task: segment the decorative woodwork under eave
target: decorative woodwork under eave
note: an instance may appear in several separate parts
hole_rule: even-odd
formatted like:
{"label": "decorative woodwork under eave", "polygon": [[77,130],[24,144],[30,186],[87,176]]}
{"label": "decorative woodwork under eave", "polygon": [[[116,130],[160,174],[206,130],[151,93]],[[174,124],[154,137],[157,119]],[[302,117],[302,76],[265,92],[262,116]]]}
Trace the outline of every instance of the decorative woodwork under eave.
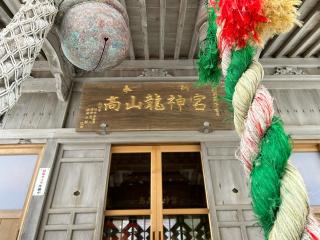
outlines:
{"label": "decorative woodwork under eave", "polygon": [[223,89],[211,90],[211,87],[198,87],[193,83],[140,83],[136,82],[126,83],[112,83],[86,83],[83,87],[80,108],[80,113],[77,125],[77,131],[86,132],[121,131],[150,130],[197,130],[207,132],[213,130],[232,129],[232,118],[229,113],[225,102],[218,97],[223,95]]}

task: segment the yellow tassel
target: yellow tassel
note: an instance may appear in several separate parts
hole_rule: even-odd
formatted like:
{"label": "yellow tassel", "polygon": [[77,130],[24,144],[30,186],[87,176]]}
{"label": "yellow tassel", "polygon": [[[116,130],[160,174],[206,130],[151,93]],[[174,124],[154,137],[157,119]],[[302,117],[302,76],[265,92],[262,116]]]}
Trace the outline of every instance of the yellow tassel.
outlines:
{"label": "yellow tassel", "polygon": [[296,24],[300,26],[303,24],[297,19],[299,14],[297,8],[301,4],[301,0],[263,0],[263,14],[270,20],[266,23],[259,23],[257,27],[257,32],[259,33],[262,40],[261,45],[263,45],[267,40],[275,35],[285,32],[290,31],[292,27]]}

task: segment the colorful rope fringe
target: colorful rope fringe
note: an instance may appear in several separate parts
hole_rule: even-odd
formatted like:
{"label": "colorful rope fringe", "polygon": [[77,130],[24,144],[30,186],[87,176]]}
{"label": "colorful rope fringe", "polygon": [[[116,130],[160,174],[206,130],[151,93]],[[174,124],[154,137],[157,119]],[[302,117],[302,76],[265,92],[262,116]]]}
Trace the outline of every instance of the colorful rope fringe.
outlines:
{"label": "colorful rope fringe", "polygon": [[[255,58],[255,44],[260,46],[264,44],[261,40],[288,29],[282,26],[291,26],[296,22],[296,5],[300,2],[296,0],[268,0],[263,2],[250,0],[220,0],[218,4],[210,0],[208,20],[208,33],[212,40],[214,31],[219,41],[207,41],[204,48],[200,52],[200,59],[198,63],[200,76],[210,75],[206,80],[202,79],[199,83],[209,83],[215,87],[218,82],[217,77],[222,69],[225,81],[225,98],[233,112],[235,129],[241,139],[236,156],[243,164],[247,174],[250,178],[252,203],[253,209],[264,231],[265,239],[274,240],[320,240],[320,225],[313,217],[309,210],[308,197],[303,180],[296,168],[288,161],[292,150],[291,140],[284,130],[282,121],[274,115],[273,99],[267,89],[261,84],[264,74],[262,66]],[[203,66],[207,63],[215,63],[218,65],[209,67]],[[247,26],[240,25],[246,23],[249,18],[251,23]],[[202,70],[211,70],[203,74]],[[245,31],[236,31],[240,28]],[[210,48],[210,53],[205,51]],[[216,58],[210,60],[210,56]],[[234,31],[236,35],[231,36]],[[278,19],[279,15],[283,19]],[[217,64],[221,61],[221,65]]]}

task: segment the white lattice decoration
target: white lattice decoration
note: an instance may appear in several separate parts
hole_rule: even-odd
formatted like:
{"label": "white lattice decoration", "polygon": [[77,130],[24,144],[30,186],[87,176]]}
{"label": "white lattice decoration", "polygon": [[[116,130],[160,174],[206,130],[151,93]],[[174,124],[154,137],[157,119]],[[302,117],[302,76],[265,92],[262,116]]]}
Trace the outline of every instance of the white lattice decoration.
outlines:
{"label": "white lattice decoration", "polygon": [[41,49],[45,38],[52,27],[57,10],[54,4],[54,0],[28,0],[15,15],[11,22],[0,32],[0,116],[11,108],[18,100],[21,94],[21,83],[29,77],[35,60]]}

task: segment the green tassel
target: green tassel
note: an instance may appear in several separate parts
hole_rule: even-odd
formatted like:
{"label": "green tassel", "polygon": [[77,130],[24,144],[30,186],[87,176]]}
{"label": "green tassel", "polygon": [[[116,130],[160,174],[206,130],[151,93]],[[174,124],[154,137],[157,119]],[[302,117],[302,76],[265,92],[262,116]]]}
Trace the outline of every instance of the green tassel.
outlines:
{"label": "green tassel", "polygon": [[198,71],[199,78],[197,84],[201,86],[210,84],[212,87],[216,87],[219,85],[221,77],[221,70],[219,67],[219,54],[216,35],[217,31],[216,16],[215,12],[213,8],[208,8],[208,27],[206,39],[203,43],[200,43],[199,60],[197,61]]}
{"label": "green tassel", "polygon": [[249,45],[246,46],[246,47],[239,50],[233,51],[232,50],[231,62],[227,70],[227,75],[225,79],[225,92],[226,94],[225,99],[228,103],[229,105],[230,111],[233,111],[232,102],[232,100],[236,85],[242,75],[248,68],[252,62],[254,57],[255,51],[253,47]]}
{"label": "green tassel", "polygon": [[282,121],[275,116],[271,125],[261,142],[259,154],[253,163],[253,169],[251,173],[251,191],[253,210],[260,222],[262,228],[263,228],[266,240],[274,223],[278,209],[281,203],[281,199],[280,192],[281,182],[292,148],[290,137],[285,133]]}

